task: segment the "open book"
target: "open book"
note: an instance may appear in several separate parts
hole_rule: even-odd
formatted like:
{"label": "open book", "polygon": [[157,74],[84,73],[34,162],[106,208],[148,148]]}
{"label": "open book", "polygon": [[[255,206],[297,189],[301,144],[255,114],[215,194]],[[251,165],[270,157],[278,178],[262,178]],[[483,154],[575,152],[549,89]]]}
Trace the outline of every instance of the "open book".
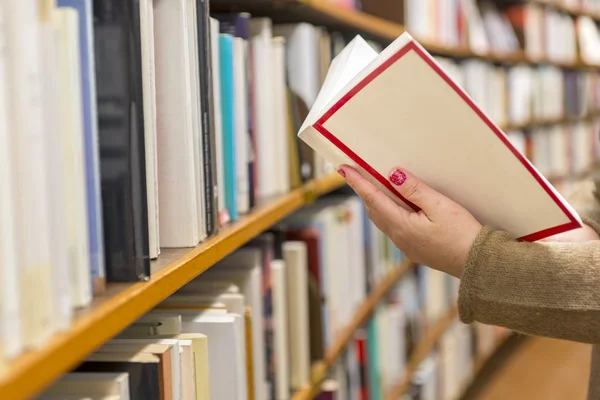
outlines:
{"label": "open book", "polygon": [[337,166],[345,164],[355,167],[369,180],[399,204],[418,211],[418,206],[406,201],[387,180],[393,167],[405,168],[433,188],[467,209],[483,224],[507,231],[519,240],[532,241],[580,227],[580,217],[555,189],[511,143],[507,137],[442,69],[433,57],[408,34],[404,33],[379,54],[359,35],[333,60],[320,93],[298,136],[328,161]]}

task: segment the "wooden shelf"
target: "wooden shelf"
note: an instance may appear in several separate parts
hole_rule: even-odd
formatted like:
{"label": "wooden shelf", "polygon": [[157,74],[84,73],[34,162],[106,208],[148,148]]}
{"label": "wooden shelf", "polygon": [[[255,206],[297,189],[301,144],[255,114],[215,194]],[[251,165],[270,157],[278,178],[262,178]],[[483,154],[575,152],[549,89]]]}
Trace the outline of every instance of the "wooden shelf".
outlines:
{"label": "wooden shelf", "polygon": [[0,376],[0,398],[13,400],[28,399],[38,393],[60,376],[74,367],[85,357],[185,284],[274,224],[307,204],[307,199],[312,199],[341,187],[345,181],[335,173],[310,183],[285,195],[267,202],[229,227],[223,228],[219,234],[194,248],[180,249],[163,249],[159,259],[151,263],[152,275],[150,281],[130,284],[110,284],[105,295],[94,298],[92,305],[77,312],[74,322],[68,331],[56,335],[40,349],[28,352],[8,364]]}
{"label": "wooden shelf", "polygon": [[326,352],[324,359],[313,366],[311,373],[311,384],[295,393],[292,398],[294,400],[310,400],[320,392],[320,385],[325,378],[328,372],[334,365],[337,360],[343,353],[357,329],[364,325],[382,299],[384,298],[399,280],[403,276],[415,266],[411,261],[404,261],[401,266],[392,270],[381,281],[358,308],[350,322],[336,336],[331,347]]}
{"label": "wooden shelf", "polygon": [[433,350],[445,332],[456,319],[458,315],[458,308],[455,306],[444,316],[428,330],[425,336],[418,345],[414,351],[407,365],[405,374],[391,390],[386,395],[385,400],[397,400],[407,391],[416,371],[419,366]]}
{"label": "wooden shelf", "polygon": [[[306,22],[346,32],[359,33],[367,37],[386,43],[393,41],[406,30],[404,26],[360,11],[342,7],[328,0],[215,0],[210,4],[216,11],[247,11],[257,16],[265,16],[273,18],[277,22]],[[444,46],[416,37],[419,41],[430,53],[453,58],[475,58],[495,63],[508,64],[551,65],[561,68],[582,70],[599,69],[600,66],[588,64],[580,60],[568,63],[552,61],[544,59],[533,59],[528,57],[521,51],[510,53],[476,53],[468,48]]]}

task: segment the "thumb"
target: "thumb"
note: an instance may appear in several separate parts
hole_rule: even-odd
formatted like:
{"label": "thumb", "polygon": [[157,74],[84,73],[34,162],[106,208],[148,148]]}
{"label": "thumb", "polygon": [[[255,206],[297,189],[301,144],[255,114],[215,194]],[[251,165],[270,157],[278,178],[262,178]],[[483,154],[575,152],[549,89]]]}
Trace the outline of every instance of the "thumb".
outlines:
{"label": "thumb", "polygon": [[390,172],[389,179],[394,188],[404,199],[420,208],[426,215],[434,214],[447,199],[446,197],[431,188],[409,172],[403,169],[395,168]]}

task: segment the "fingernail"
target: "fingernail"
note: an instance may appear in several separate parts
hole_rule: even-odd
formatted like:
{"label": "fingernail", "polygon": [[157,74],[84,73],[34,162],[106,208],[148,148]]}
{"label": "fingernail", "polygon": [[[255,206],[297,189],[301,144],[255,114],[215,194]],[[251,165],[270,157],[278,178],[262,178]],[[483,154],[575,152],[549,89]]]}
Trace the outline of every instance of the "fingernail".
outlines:
{"label": "fingernail", "polygon": [[397,186],[401,186],[406,180],[406,174],[400,170],[396,169],[390,176],[390,180],[393,184]]}
{"label": "fingernail", "polygon": [[346,176],[346,174],[344,170],[340,168],[340,169],[337,170],[337,171],[341,176],[345,178]]}

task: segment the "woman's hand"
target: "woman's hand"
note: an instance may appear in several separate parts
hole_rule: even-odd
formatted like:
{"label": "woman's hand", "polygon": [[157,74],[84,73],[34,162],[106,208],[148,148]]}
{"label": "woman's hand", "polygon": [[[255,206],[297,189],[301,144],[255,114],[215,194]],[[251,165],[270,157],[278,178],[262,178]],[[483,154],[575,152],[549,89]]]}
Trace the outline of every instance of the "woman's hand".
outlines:
{"label": "woman's hand", "polygon": [[389,237],[396,246],[411,260],[450,274],[456,277],[460,277],[473,242],[481,228],[481,224],[465,209],[429,187],[405,170],[395,168],[390,175],[390,182],[403,197],[420,208],[420,212],[409,211],[398,205],[384,193],[380,191],[351,167],[344,165],[338,171],[346,181],[363,200],[369,217],[380,230]]}

